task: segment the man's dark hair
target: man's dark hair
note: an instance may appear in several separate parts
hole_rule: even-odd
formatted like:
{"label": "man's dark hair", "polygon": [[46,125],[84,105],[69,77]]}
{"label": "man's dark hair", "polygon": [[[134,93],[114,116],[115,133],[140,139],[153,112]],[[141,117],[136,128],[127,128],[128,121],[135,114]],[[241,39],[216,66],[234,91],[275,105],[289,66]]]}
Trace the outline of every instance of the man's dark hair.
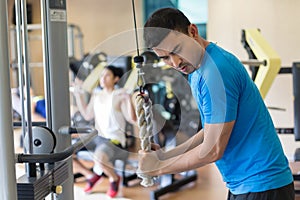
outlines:
{"label": "man's dark hair", "polygon": [[160,58],[152,51],[148,50],[150,51],[146,51],[141,54],[141,57],[142,55],[144,59],[144,63],[147,64],[152,64],[158,62],[159,62]]}
{"label": "man's dark hair", "polygon": [[109,65],[105,67],[107,69],[111,71],[115,77],[117,77],[121,78],[122,77],[124,72],[123,72],[122,68],[117,67],[112,65]]}
{"label": "man's dark hair", "polygon": [[152,48],[158,45],[166,36],[169,32],[173,30],[184,33],[184,34],[188,34],[188,26],[191,24],[189,20],[180,10],[173,8],[163,8],[154,12],[149,18],[146,22],[144,26],[144,36],[145,44],[147,48]]}

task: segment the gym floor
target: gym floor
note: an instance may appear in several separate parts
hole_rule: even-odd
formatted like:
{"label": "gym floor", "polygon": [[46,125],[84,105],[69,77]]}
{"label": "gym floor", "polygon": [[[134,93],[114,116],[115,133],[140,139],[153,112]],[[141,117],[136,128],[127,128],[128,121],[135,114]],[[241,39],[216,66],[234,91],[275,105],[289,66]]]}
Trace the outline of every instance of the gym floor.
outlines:
{"label": "gym floor", "polygon": [[[173,199],[171,200],[194,199],[197,197],[197,199],[214,200],[226,200],[228,192],[222,179],[214,164],[210,164],[197,170],[198,174],[198,178],[196,182],[189,184],[177,191],[172,193],[172,192],[158,198],[161,200]],[[150,192],[158,188],[155,186],[148,188],[141,187],[138,183],[134,185],[129,187],[121,187],[120,192],[116,199],[123,200],[145,200],[150,199]],[[104,180],[103,182],[95,186],[93,194],[84,194],[83,189],[85,182],[81,182],[75,183],[74,189],[75,193],[75,200],[79,200],[84,199],[88,200],[105,199],[110,199],[104,195],[108,186],[108,181]],[[300,164],[291,163],[291,167],[293,170],[300,169]],[[295,183],[296,188],[300,188],[300,183]],[[296,195],[295,200],[300,200],[300,195]]]}
{"label": "gym floor", "polygon": [[[226,199],[227,191],[225,185],[222,181],[221,177],[217,171],[215,165],[210,165],[205,167],[198,169],[198,177],[197,181],[189,184],[183,187],[179,190],[175,192],[171,192],[167,194],[160,197],[159,200],[168,199],[176,200],[189,199],[195,199],[195,197],[200,198],[198,199],[217,200]],[[155,186],[147,188],[140,186],[139,182],[134,183],[136,184],[131,184],[131,186],[127,187],[122,186],[118,195],[117,199],[144,200],[150,199],[150,192],[158,188],[158,186]],[[107,189],[108,185],[108,181],[106,178],[104,181],[96,185],[94,189],[92,194],[84,194],[83,189],[85,182],[81,182],[75,183],[75,200],[84,199],[92,200],[101,198],[105,199],[105,193]]]}
{"label": "gym floor", "polygon": [[[226,200],[227,196],[227,190],[219,172],[214,164],[211,164],[204,167],[197,169],[198,177],[197,181],[186,185],[179,190],[175,192],[171,192],[167,194],[160,197],[159,199],[162,200],[173,199],[171,200],[191,199],[195,199],[196,196],[197,199],[216,200]],[[105,195],[107,189],[109,185],[107,178],[104,178],[104,180],[95,186],[91,194],[86,194],[82,191],[85,185],[85,180],[82,178],[78,178],[74,185],[74,200],[85,200],[112,199]],[[121,186],[119,193],[115,199],[120,200],[145,200],[150,199],[150,192],[156,190],[159,186],[156,185],[151,187],[146,188],[140,185],[138,180],[130,182],[130,187]],[[17,163],[16,167],[17,177],[24,174],[24,166]],[[15,148],[18,153],[22,151],[19,146],[19,133],[16,133],[14,139],[15,137]],[[290,163],[292,169],[295,174],[300,170],[300,163]],[[300,189],[300,183],[295,182],[295,187]],[[300,195],[296,195],[295,200],[300,200]],[[90,166],[93,163],[85,163]]]}

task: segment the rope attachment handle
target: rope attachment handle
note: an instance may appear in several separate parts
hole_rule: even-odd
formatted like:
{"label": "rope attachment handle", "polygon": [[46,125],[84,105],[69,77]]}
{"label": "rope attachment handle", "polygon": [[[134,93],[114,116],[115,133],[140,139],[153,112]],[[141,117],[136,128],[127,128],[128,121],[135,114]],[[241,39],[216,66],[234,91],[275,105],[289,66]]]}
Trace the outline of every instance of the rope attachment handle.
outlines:
{"label": "rope attachment handle", "polygon": [[[142,94],[139,94],[136,98],[136,112],[138,120],[139,131],[139,135],[141,142],[141,149],[145,151],[151,151],[151,142],[153,126],[152,121],[153,116],[152,109],[152,103],[150,99]],[[142,180],[141,185],[145,187],[153,186],[154,182],[153,177],[140,173],[138,173],[138,176],[143,179]]]}

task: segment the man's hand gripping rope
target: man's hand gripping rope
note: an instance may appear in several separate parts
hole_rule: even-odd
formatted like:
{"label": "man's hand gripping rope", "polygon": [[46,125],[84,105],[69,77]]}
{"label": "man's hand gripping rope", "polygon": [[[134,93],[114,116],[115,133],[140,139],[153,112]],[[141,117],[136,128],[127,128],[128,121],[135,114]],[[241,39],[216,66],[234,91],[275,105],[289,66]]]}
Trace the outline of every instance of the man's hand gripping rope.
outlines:
{"label": "man's hand gripping rope", "polygon": [[[144,86],[143,73],[139,69],[138,76],[138,85],[140,88],[140,93],[141,94],[137,95],[135,103],[136,107],[136,112],[138,121],[139,131],[139,135],[141,142],[141,149],[144,151],[151,151],[151,140],[153,127],[152,120],[153,116],[152,111],[152,103],[149,97],[144,94],[143,87]],[[137,171],[137,175],[142,179],[141,185],[145,187],[153,186],[154,182],[151,176],[138,172]]]}

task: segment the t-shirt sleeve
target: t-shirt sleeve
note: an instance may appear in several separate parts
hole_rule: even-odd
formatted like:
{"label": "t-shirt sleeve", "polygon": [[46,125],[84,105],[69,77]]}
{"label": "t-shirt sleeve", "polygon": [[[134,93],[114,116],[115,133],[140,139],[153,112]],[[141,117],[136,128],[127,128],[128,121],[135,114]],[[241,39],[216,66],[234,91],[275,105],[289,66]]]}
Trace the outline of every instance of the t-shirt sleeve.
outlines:
{"label": "t-shirt sleeve", "polygon": [[[212,124],[219,123],[223,123],[233,121],[237,118],[238,100],[238,91],[237,85],[234,80],[234,77],[230,73],[226,76],[217,70],[211,70],[210,72],[205,74],[202,85],[200,88],[201,91],[197,94],[202,95],[198,98],[202,99],[202,105],[200,106],[202,109],[202,119],[204,123]],[[226,77],[226,81],[224,78],[221,77]]]}

